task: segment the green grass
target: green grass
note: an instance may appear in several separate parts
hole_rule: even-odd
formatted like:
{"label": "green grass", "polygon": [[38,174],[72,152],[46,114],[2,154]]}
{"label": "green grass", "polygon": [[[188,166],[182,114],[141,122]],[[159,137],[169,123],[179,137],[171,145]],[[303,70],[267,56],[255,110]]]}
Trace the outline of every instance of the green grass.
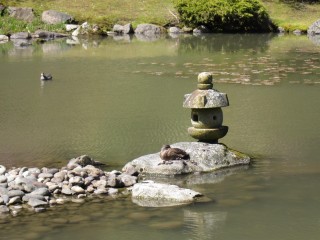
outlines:
{"label": "green grass", "polygon": [[262,0],[263,4],[266,8],[271,18],[276,25],[282,27],[288,31],[292,31],[298,29],[306,31],[311,24],[320,18],[319,11],[320,13],[320,4],[311,4],[300,2],[302,3],[284,3],[283,1],[275,0]]}
{"label": "green grass", "polygon": [[52,25],[43,24],[40,18],[36,18],[33,22],[29,23],[6,16],[2,17],[1,16],[0,27],[0,34],[4,34],[6,35],[18,32],[25,31],[29,31],[33,33],[34,32],[39,29],[50,31],[59,32],[64,32],[65,26],[64,28],[64,24],[60,24]]}
{"label": "green grass", "polygon": [[[13,0],[0,0],[0,2],[6,6],[11,6],[32,7],[38,17],[35,22],[28,26],[30,30],[38,27],[45,28],[51,28],[40,23],[40,16],[42,11],[52,9],[70,14],[76,18],[80,23],[86,21],[98,24],[108,30],[112,28],[113,24],[117,23],[121,24],[131,22],[135,26],[140,23],[152,23],[164,26],[165,24],[177,22],[174,15],[178,15],[174,7],[174,0],[93,0]],[[291,31],[297,29],[305,30],[315,21],[320,18],[320,4],[307,4],[303,3],[297,4],[286,4],[279,0],[261,0],[274,23],[279,26]],[[0,26],[0,32],[7,32],[10,30],[1,30],[3,28],[21,31],[26,27],[23,23],[17,22],[11,19],[5,19],[1,18],[2,27]]]}
{"label": "green grass", "polygon": [[42,11],[51,9],[67,13],[73,16],[80,22],[88,21],[88,22],[97,24],[110,26],[116,23],[126,23],[131,22],[134,26],[140,23],[153,23],[161,25],[164,25],[176,20],[170,12],[175,12],[172,0],[109,0],[53,0],[55,1],[49,0],[0,0],[7,6],[18,6],[31,7],[35,10],[36,14],[40,15]]}

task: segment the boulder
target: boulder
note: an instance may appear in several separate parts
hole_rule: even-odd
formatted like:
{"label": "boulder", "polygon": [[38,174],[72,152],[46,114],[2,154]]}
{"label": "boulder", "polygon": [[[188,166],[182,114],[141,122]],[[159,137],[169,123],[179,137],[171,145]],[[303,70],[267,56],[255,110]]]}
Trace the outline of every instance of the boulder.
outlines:
{"label": "boulder", "polygon": [[307,32],[310,35],[316,35],[320,34],[320,19],[318,19],[318,20],[311,24],[308,29]]}
{"label": "boulder", "polygon": [[301,35],[302,33],[303,32],[299,29],[297,29],[293,31],[293,34],[297,35]]}
{"label": "boulder", "polygon": [[180,28],[176,27],[170,27],[168,30],[169,34],[170,33],[178,34],[182,32],[182,30]]}
{"label": "boulder", "polygon": [[200,26],[194,29],[193,30],[193,34],[197,34],[195,35],[199,34],[210,33],[210,31],[206,26],[202,25],[200,25]]}
{"label": "boulder", "polygon": [[30,198],[28,202],[28,206],[29,205],[34,208],[43,207],[48,206],[48,203],[44,201],[40,200],[36,198]]}
{"label": "boulder", "polygon": [[8,9],[7,9],[10,16],[11,17],[28,22],[32,22],[34,20],[35,16],[32,8],[18,7],[8,7]]}
{"label": "boulder", "polygon": [[204,196],[200,193],[186,188],[181,188],[176,185],[172,185],[160,183],[156,183],[152,181],[146,181],[139,183],[135,184],[132,188],[132,198],[133,202],[141,206],[150,207],[155,207],[174,206],[178,205],[191,203],[197,200],[197,198]]}
{"label": "boulder", "polygon": [[71,15],[64,13],[59,12],[54,10],[47,10],[42,13],[42,21],[47,24],[53,24],[66,23],[70,23],[74,21],[74,19]]}
{"label": "boulder", "polygon": [[35,30],[35,35],[40,38],[48,39],[52,39],[59,38],[67,37],[70,35],[66,34],[65,34],[53,32],[41,30],[37,30],[36,32]]}
{"label": "boulder", "polygon": [[19,33],[15,33],[10,36],[10,39],[29,39],[31,38],[31,34],[27,32],[17,32]]}
{"label": "boulder", "polygon": [[152,24],[139,24],[135,30],[135,34],[141,34],[147,36],[159,35],[160,34],[166,31],[165,30],[165,29],[159,26]]}
{"label": "boulder", "polygon": [[118,34],[130,34],[134,32],[133,29],[132,25],[133,24],[129,23],[127,24],[123,26],[124,25],[115,24],[113,28],[113,32],[117,33]]}
{"label": "boulder", "polygon": [[65,25],[66,31],[71,31],[76,29],[80,26],[76,24],[67,24]]}
{"label": "boulder", "polygon": [[157,153],[146,155],[133,160],[125,165],[123,170],[133,167],[135,170],[145,174],[168,175],[175,175],[199,172],[210,172],[218,169],[240,165],[246,165],[250,163],[250,157],[244,154],[231,149],[222,144],[212,144],[200,142],[183,142],[170,145],[173,147],[180,148],[189,153],[190,159],[188,160],[173,160],[164,164],[160,156],[159,152]]}
{"label": "boulder", "polygon": [[76,158],[71,159],[68,163],[67,166],[67,168],[72,169],[78,166],[80,166],[84,167],[88,165],[96,166],[99,165],[104,165],[104,164],[94,160],[88,156],[87,155],[83,155]]}

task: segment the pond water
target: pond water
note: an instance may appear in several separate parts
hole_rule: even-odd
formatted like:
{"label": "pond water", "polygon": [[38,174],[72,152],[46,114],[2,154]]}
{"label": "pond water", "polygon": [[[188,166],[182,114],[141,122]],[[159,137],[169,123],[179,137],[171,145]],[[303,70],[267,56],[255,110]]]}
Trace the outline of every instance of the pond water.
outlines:
{"label": "pond water", "polygon": [[[121,169],[124,164],[141,155],[158,152],[163,144],[194,140],[185,131],[190,125],[190,110],[182,108],[183,95],[196,89],[197,73],[205,71],[213,72],[215,89],[228,94],[230,106],[224,109],[224,125],[229,126],[229,134],[219,142],[256,157],[249,168],[237,168],[202,175],[197,178],[179,178],[179,185],[202,192],[214,201],[186,206],[155,209],[137,206],[126,198],[114,200],[106,197],[92,199],[85,203],[72,202],[37,214],[31,212],[15,217],[0,217],[0,239],[142,239],[269,239],[318,239],[320,232],[320,150],[319,146],[320,134],[320,73],[319,46],[305,36],[260,34],[242,35],[215,34],[199,36],[166,36],[152,41],[133,37],[112,37],[92,39],[65,39],[22,47],[17,43],[0,44],[0,164],[7,166],[63,167],[70,158],[85,154],[107,164],[109,169]],[[39,79],[41,72],[49,72],[53,75],[54,81],[41,83]]]}

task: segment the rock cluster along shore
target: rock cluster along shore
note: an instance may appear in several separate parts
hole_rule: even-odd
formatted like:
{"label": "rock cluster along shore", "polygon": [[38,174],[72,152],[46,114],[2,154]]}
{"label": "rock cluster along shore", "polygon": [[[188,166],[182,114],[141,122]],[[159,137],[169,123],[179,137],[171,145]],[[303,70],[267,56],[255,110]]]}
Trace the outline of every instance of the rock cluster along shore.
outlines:
{"label": "rock cluster along shore", "polygon": [[[97,24],[90,24],[86,22],[79,24],[75,24],[75,19],[71,15],[53,10],[47,10],[42,13],[41,18],[42,22],[48,24],[56,24],[65,23],[65,32],[71,32],[71,34],[62,34],[39,30],[35,33],[25,32],[15,33],[10,36],[0,35],[0,43],[6,42],[12,39],[29,39],[33,38],[52,39],[61,37],[85,35],[92,34],[117,35],[135,34],[139,38],[148,40],[153,39],[163,33],[168,33],[175,36],[181,33],[192,33],[196,35],[206,33],[210,33],[210,29],[202,25],[195,28],[184,27],[180,28],[176,26],[172,26],[166,29],[167,28],[152,24],[139,24],[134,30],[131,23],[124,25],[115,24],[111,32],[104,33]],[[9,16],[27,22],[32,22],[35,18],[35,16],[32,8],[14,7],[5,7],[0,4],[0,15],[6,8]],[[309,35],[319,34],[319,19],[309,27],[308,32]],[[297,29],[292,33],[299,35],[303,33],[301,30]],[[282,33],[286,31],[283,28],[279,27],[278,32]]]}
{"label": "rock cluster along shore", "polygon": [[66,196],[68,196],[79,199],[94,195],[118,195],[118,188],[128,187],[134,185],[137,181],[137,173],[133,171],[127,173],[118,171],[106,172],[97,167],[100,164],[85,155],[70,160],[67,166],[60,169],[54,168],[29,168],[25,167],[8,169],[4,166],[0,165],[0,214],[9,213],[16,215],[20,208],[30,208],[37,212],[40,212],[51,206],[58,204],[63,204],[66,200]]}
{"label": "rock cluster along shore", "polygon": [[[221,144],[212,144],[197,142],[184,142],[173,144],[171,146],[183,148],[189,155],[191,159],[185,160],[173,160],[165,164],[160,158],[158,153],[146,155],[132,161],[126,164],[121,171],[114,170],[110,172],[104,171],[98,166],[102,164],[85,155],[71,159],[68,164],[60,169],[54,168],[29,168],[25,167],[8,169],[4,166],[0,165],[0,214],[8,214],[17,215],[20,210],[25,208],[40,212],[55,205],[64,203],[70,199],[82,200],[88,197],[92,197],[102,195],[112,196],[114,197],[131,195],[132,201],[140,206],[155,207],[173,206],[191,203],[197,201],[203,201],[204,197],[201,193],[174,185],[166,183],[158,183],[151,181],[145,179],[146,174],[157,176],[161,175],[166,178],[187,173],[191,174],[196,173],[195,177],[200,178],[199,172],[211,172],[218,169],[241,165],[248,165],[251,159],[246,155],[230,149]],[[129,191],[119,191],[120,187]],[[142,181],[138,182],[138,174]]]}

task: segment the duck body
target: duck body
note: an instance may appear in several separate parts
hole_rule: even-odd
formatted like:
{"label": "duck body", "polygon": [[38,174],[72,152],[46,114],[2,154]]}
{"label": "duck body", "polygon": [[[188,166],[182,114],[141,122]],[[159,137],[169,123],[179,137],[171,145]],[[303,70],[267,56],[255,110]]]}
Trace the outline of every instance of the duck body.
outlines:
{"label": "duck body", "polygon": [[161,149],[160,154],[160,158],[165,161],[176,160],[186,160],[190,159],[190,155],[183,150],[178,148],[171,148],[170,145],[164,145]]}
{"label": "duck body", "polygon": [[46,74],[42,72],[40,78],[40,80],[44,81],[51,80],[52,80],[52,75],[50,74]]}

